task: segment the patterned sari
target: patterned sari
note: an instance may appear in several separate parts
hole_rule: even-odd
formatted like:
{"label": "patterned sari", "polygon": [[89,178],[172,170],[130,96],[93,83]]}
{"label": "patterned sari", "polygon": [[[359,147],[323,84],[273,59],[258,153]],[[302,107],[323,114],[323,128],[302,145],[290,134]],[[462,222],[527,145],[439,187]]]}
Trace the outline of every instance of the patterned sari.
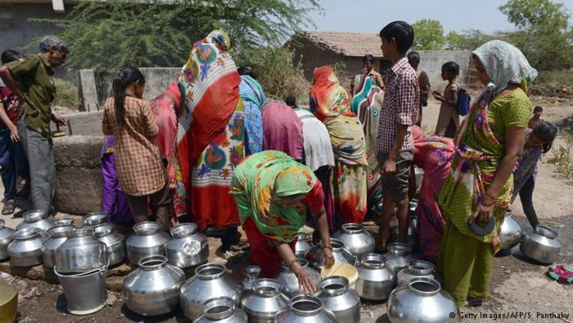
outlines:
{"label": "patterned sari", "polygon": [[[499,165],[505,155],[506,131],[508,127],[526,128],[531,110],[531,102],[527,96],[525,79],[533,79],[538,73],[530,67],[524,55],[516,47],[501,41],[490,41],[472,52],[480,61],[492,81],[472,106],[462,128],[459,147],[452,163],[452,170],[440,194],[438,202],[444,212],[447,219],[438,262],[438,270],[444,276],[444,289],[452,295],[458,307],[464,306],[468,298],[487,298],[494,253],[500,248],[499,235],[505,212],[511,200],[513,184],[513,178],[511,174],[502,187],[494,204],[493,216],[495,220],[494,230],[489,234],[482,236],[474,234],[469,228],[467,222],[469,217],[475,212],[487,189],[494,179]],[[503,96],[497,97],[510,83],[521,84],[521,88],[516,89]]]}
{"label": "patterned sari", "polygon": [[449,176],[451,168],[451,164],[455,154],[455,146],[452,139],[436,136],[424,137],[421,129],[417,126],[412,126],[411,130],[414,138],[414,156],[413,163],[424,170],[424,174],[421,185],[418,206],[416,210],[417,216],[417,226],[421,255],[426,259],[436,262],[438,257],[441,242],[444,231],[445,219],[437,202],[438,195],[441,191],[445,181]]}
{"label": "patterned sari", "polygon": [[176,216],[189,214],[193,222],[197,223],[200,230],[210,226],[222,228],[232,225],[238,225],[239,221],[237,209],[232,197],[228,193],[235,166],[244,158],[244,134],[243,105],[239,95],[239,85],[241,81],[230,53],[230,39],[223,31],[213,31],[204,39],[195,43],[190,53],[188,62],[183,67],[179,85],[184,94],[184,103],[178,118],[177,144],[176,187],[174,199],[174,208]]}
{"label": "patterned sari", "polygon": [[234,196],[238,207],[242,225],[247,235],[251,249],[251,263],[261,266],[263,277],[274,277],[280,269],[282,259],[274,246],[273,241],[288,242],[293,250],[297,235],[305,224],[306,216],[302,203],[294,207],[288,207],[274,201],[273,197],[282,197],[309,193],[317,183],[317,179],[309,168],[297,162],[285,153],[277,151],[264,151],[249,157],[237,167],[232,181],[230,194]]}
{"label": "patterned sari", "polygon": [[377,156],[378,154],[376,145],[379,120],[384,95],[382,91],[370,77],[365,78],[361,75],[355,76],[355,91],[351,106],[352,112],[356,114],[363,127],[366,145],[366,154],[368,165],[367,169],[368,189],[368,209],[380,214],[382,210],[382,188],[379,162]]}
{"label": "patterned sari", "polygon": [[247,75],[242,75],[239,90],[240,96],[244,105],[244,116],[246,136],[246,156],[263,151],[263,119],[261,110],[266,98],[262,87],[259,82]]}
{"label": "patterned sari", "polygon": [[335,211],[339,224],[350,223],[359,223],[363,222],[367,207],[367,168],[366,145],[362,125],[350,108],[350,100],[347,92],[339,83],[337,78],[328,66],[315,68],[313,85],[310,91],[310,110],[320,120],[324,123],[328,130],[330,136],[335,158],[335,166],[331,175],[331,182],[335,205]]}

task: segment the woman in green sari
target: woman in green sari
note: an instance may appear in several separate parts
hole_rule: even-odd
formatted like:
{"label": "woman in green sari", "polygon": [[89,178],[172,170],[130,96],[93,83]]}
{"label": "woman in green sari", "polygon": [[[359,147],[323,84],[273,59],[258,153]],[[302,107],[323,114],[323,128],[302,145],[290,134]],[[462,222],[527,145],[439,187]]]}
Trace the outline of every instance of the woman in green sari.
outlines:
{"label": "woman in green sari", "polygon": [[[474,103],[462,126],[458,142],[459,146],[452,164],[452,170],[439,196],[439,203],[447,219],[438,262],[438,271],[444,276],[444,289],[452,295],[458,307],[469,305],[478,307],[487,296],[494,254],[500,249],[499,234],[504,214],[511,200],[513,185],[512,172],[523,149],[525,134],[531,109],[531,103],[526,93],[526,80],[533,80],[538,73],[529,64],[520,50],[505,42],[496,40],[485,43],[472,53],[473,63],[478,72],[479,79],[487,88]],[[494,220],[493,230],[489,233],[484,228],[492,216]]]}
{"label": "woman in green sari", "polygon": [[241,223],[249,241],[252,263],[261,267],[263,277],[275,277],[279,273],[283,260],[297,277],[301,288],[306,292],[314,292],[315,287],[310,276],[297,261],[293,250],[297,235],[301,232],[306,220],[306,210],[304,206],[308,207],[315,218],[324,248],[324,265],[329,269],[334,262],[324,204],[324,195],[321,183],[313,173],[311,169],[297,162],[291,157],[283,152],[270,150],[254,154],[247,158],[236,168],[231,184],[230,194],[234,196],[238,207]]}

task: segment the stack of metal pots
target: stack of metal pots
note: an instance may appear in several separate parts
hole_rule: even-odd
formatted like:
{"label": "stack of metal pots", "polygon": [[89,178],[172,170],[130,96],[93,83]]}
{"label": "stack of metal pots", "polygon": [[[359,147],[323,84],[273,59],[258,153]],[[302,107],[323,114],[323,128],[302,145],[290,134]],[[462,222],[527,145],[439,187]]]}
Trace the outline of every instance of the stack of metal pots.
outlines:
{"label": "stack of metal pots", "polygon": [[107,296],[107,292],[105,284],[108,263],[107,248],[105,244],[94,238],[94,233],[93,228],[74,229],[68,237],[56,250],[54,271],[61,283],[68,302],[67,308],[70,313],[80,315],[86,315],[97,311],[104,307]]}
{"label": "stack of metal pots", "polygon": [[229,297],[234,300],[236,306],[240,305],[239,304],[242,292],[242,284],[234,279],[228,274],[224,265],[208,263],[200,266],[196,268],[194,276],[188,280],[181,286],[180,293],[180,302],[183,313],[189,320],[197,320],[203,313],[203,304],[222,295]]}
{"label": "stack of metal pots", "polygon": [[180,268],[167,264],[167,258],[164,256],[157,255],[143,258],[138,265],[140,267],[128,275],[124,280],[123,285],[124,293],[126,297],[126,304],[131,311],[144,316],[155,316],[169,313],[178,307],[180,299],[180,288],[185,280],[185,274]]}
{"label": "stack of metal pots", "polygon": [[187,268],[199,265],[207,261],[209,253],[209,246],[207,237],[204,234],[197,232],[197,225],[194,223],[183,223],[171,229],[171,234],[173,238],[165,245],[165,248],[169,264],[177,266],[181,268]]}
{"label": "stack of metal pots", "polygon": [[134,233],[128,237],[126,241],[127,253],[127,257],[130,263],[137,265],[141,259],[151,256],[158,255],[166,256],[165,246],[171,238],[167,233],[163,231],[163,226],[156,222],[146,221],[137,224],[133,226]]}
{"label": "stack of metal pots", "polygon": [[375,241],[373,236],[369,232],[365,230],[362,224],[354,223],[346,223],[348,224],[343,224],[340,230],[334,233],[333,238],[337,239],[342,242],[346,250],[353,254],[354,256],[359,257],[365,254],[374,252],[375,248]]}

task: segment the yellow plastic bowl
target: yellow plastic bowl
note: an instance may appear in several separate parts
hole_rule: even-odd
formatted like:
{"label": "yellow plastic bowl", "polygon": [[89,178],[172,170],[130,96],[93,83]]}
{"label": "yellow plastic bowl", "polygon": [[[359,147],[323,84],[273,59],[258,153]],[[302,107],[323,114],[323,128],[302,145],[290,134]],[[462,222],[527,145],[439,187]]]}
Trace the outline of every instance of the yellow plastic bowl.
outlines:
{"label": "yellow plastic bowl", "polygon": [[355,284],[358,277],[358,273],[356,268],[350,264],[346,263],[335,263],[330,269],[324,268],[321,272],[321,278],[324,278],[332,276],[341,276],[347,278],[349,282],[349,286],[351,289],[355,289]]}
{"label": "yellow plastic bowl", "polygon": [[17,288],[3,281],[0,281],[0,323],[11,323],[15,320],[18,310],[18,292]]}

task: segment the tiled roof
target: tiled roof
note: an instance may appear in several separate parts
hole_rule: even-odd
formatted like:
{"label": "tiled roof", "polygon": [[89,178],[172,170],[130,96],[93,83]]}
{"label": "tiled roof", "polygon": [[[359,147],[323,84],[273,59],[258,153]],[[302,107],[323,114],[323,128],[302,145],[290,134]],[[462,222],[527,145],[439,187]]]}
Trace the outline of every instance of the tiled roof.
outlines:
{"label": "tiled roof", "polygon": [[306,31],[299,32],[302,36],[317,42],[335,52],[350,57],[362,57],[366,54],[371,54],[377,58],[381,58],[383,56],[380,48],[381,42],[379,35],[375,33],[358,33],[336,32]]}

